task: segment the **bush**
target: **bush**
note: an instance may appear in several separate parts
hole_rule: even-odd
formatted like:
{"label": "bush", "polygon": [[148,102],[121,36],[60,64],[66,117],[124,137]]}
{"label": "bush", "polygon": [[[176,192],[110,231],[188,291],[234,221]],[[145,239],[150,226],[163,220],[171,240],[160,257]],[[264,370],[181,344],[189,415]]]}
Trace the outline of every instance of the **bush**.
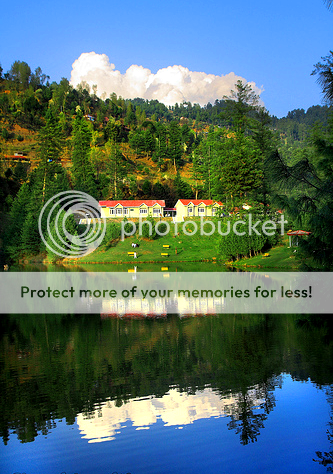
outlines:
{"label": "bush", "polygon": [[228,234],[224,236],[221,236],[218,246],[219,253],[225,258],[229,260],[238,259],[242,257],[250,256],[254,253],[260,252],[263,249],[265,245],[271,246],[276,244],[279,237],[277,233],[272,236],[268,236],[262,233],[262,222],[256,227],[261,235],[257,235],[254,231],[249,236],[249,228],[246,219],[242,219],[247,223],[244,226],[238,225],[236,230],[241,233],[245,231],[245,235],[238,235],[233,232],[233,225],[236,220],[232,219],[233,220],[228,220],[223,223],[221,231],[226,233],[229,228],[228,223],[229,221],[230,229]]}
{"label": "bush", "polygon": [[123,225],[124,233],[129,234],[133,231],[133,229],[132,224],[128,222],[127,218],[125,217],[123,220]]}
{"label": "bush", "polygon": [[108,247],[112,246],[112,243],[120,238],[121,234],[121,231],[120,224],[116,222],[111,222],[106,224],[106,230],[105,235],[102,242],[102,245]]}
{"label": "bush", "polygon": [[157,234],[155,228],[155,221],[150,215],[144,222],[143,220],[142,229],[142,236],[150,240],[154,240],[157,238]]}
{"label": "bush", "polygon": [[158,230],[159,234],[162,234],[162,236],[167,233],[168,227],[166,223],[164,222],[160,222],[158,226]]}

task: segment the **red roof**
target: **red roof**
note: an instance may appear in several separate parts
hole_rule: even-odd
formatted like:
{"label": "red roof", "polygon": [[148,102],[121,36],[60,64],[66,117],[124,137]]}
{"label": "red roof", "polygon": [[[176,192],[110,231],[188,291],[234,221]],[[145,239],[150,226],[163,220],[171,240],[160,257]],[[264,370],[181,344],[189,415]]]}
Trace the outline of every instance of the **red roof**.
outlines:
{"label": "red roof", "polygon": [[208,206],[216,203],[221,206],[223,205],[222,202],[220,202],[213,200],[207,200],[189,199],[179,199],[179,200],[182,204],[186,206],[191,203],[196,206],[197,206],[202,203]]}
{"label": "red roof", "polygon": [[291,231],[287,232],[287,235],[308,235],[312,233],[310,232],[301,230],[297,230],[295,231]]}
{"label": "red roof", "polygon": [[99,204],[102,208],[102,206],[111,207],[115,207],[120,204],[121,206],[126,207],[139,207],[144,204],[148,206],[148,207],[152,207],[156,204],[158,204],[162,207],[165,207],[165,201],[163,200],[115,200],[111,201],[107,200],[108,201],[99,201]]}

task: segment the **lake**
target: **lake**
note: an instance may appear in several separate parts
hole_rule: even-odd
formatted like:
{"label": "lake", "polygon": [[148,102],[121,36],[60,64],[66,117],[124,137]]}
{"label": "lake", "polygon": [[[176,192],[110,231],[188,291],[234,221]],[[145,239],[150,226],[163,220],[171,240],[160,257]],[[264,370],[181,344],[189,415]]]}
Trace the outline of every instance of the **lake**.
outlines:
{"label": "lake", "polygon": [[183,318],[176,314],[158,318],[119,318],[97,315],[39,315],[2,315],[0,353],[1,375],[1,425],[0,470],[2,474],[26,473],[43,474],[129,473],[134,474],[159,473],[326,473],[333,460],[332,438],[333,376],[333,328],[329,316],[265,315],[213,315]]}

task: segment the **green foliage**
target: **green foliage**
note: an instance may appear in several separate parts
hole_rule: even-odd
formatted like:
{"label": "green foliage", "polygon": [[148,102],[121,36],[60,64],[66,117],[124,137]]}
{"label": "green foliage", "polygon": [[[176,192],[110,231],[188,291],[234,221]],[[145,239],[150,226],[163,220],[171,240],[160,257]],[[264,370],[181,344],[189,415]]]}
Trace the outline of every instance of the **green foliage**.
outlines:
{"label": "green foliage", "polygon": [[84,118],[81,110],[79,109],[74,120],[73,126],[72,143],[72,160],[73,166],[72,170],[74,185],[75,189],[86,193],[93,197],[97,197],[97,190],[94,178],[93,169],[89,159],[90,151],[90,145],[92,138],[92,133],[88,123]]}
{"label": "green foliage", "polygon": [[58,162],[60,159],[62,151],[64,144],[64,137],[58,117],[54,108],[50,106],[45,115],[46,122],[45,126],[40,130],[38,138],[38,153],[40,161],[45,166],[51,162]]}
{"label": "green foliage", "polygon": [[[64,258],[57,254],[67,254],[71,249],[80,248],[76,244],[79,238],[76,224],[72,215],[69,215],[66,219],[66,213],[63,209],[61,210],[56,208],[55,212],[57,215],[57,219],[55,218],[51,221],[49,230],[46,241],[47,242],[46,251],[48,259],[52,264]],[[65,234],[73,236],[70,240]],[[75,235],[76,241],[72,242],[74,237]]]}
{"label": "green foliage", "polygon": [[124,122],[125,122],[125,125],[130,126],[135,124],[136,120],[136,116],[133,110],[133,106],[131,102],[128,102],[127,106],[126,115]]}
{"label": "green foliage", "polygon": [[[264,221],[257,219],[255,215],[251,215],[253,225],[259,220],[259,224],[254,228],[258,231],[259,235],[252,229],[250,231],[248,216],[241,216],[237,218],[227,219],[222,221],[221,229],[221,233],[226,234],[221,236],[218,245],[218,251],[225,259],[230,260],[238,259],[241,257],[251,256],[261,251],[265,246],[269,247],[276,244],[278,240],[278,233],[276,232],[270,236],[265,234],[262,230],[262,225]],[[239,219],[245,222],[242,224],[238,224],[234,230],[234,225]],[[238,235],[243,233],[245,235]]]}
{"label": "green foliage", "polygon": [[[12,211],[18,187],[27,179],[24,223],[17,228],[19,245],[17,253],[37,251],[38,241],[33,218],[53,190],[69,188],[66,173],[51,165],[57,163],[67,154],[65,139],[71,135],[71,142],[67,148],[70,152],[73,166],[71,170],[73,186],[97,198],[130,198],[143,196],[134,178],[137,172],[144,172],[151,182],[151,167],[135,163],[135,154],[145,156],[155,162],[160,174],[172,166],[179,171],[186,162],[193,163],[191,185],[179,174],[173,182],[160,177],[164,181],[153,186],[143,183],[142,191],[147,198],[165,199],[168,206],[173,207],[178,197],[222,200],[230,209],[250,201],[269,203],[272,194],[279,194],[278,205],[289,209],[290,220],[302,219],[302,223],[314,232],[308,242],[316,248],[310,251],[324,259],[330,245],[329,226],[323,226],[323,219],[330,223],[330,159],[328,155],[333,139],[328,136],[330,108],[318,106],[290,111],[285,118],[270,117],[262,107],[258,107],[258,99],[248,83],[237,82],[231,96],[202,107],[188,102],[167,107],[155,100],[125,100],[115,94],[104,100],[97,98],[95,89],[84,83],[74,89],[64,77],[59,83],[48,84],[47,77],[38,67],[34,73],[26,62],[15,61],[8,73],[0,76],[0,112],[2,116],[1,140],[5,147],[12,147],[13,125],[18,124],[39,132],[37,153],[39,161],[37,173],[31,173],[25,168],[17,166],[10,176],[4,175],[8,165],[1,172],[5,183],[0,198],[6,209],[13,200]],[[330,105],[329,92],[332,80],[332,53],[315,66],[315,73]],[[269,179],[270,170],[277,167],[277,156],[281,156],[285,166],[293,169],[291,176],[284,166],[277,172],[282,189],[276,188],[277,179]],[[310,127],[318,120],[324,128],[317,127],[317,139],[308,140]],[[15,240],[12,231],[15,226],[11,215],[8,227],[13,238],[8,243],[12,251]],[[18,207],[15,212],[17,222],[21,222]],[[314,187],[317,178],[320,182],[317,193]],[[24,134],[18,134],[16,138],[22,142]],[[273,157],[274,165],[269,163],[268,156]],[[207,134],[207,124],[212,125]],[[30,202],[31,195],[36,203]]]}
{"label": "green foliage", "polygon": [[26,89],[28,87],[30,79],[31,74],[31,70],[27,63],[23,61],[15,61],[12,65],[10,71],[9,70],[10,79],[15,83],[18,88]]}
{"label": "green foliage", "polygon": [[10,134],[6,128],[2,128],[1,133],[1,137],[5,140],[9,139],[10,135]]}
{"label": "green foliage", "polygon": [[176,177],[173,182],[173,184],[175,191],[175,199],[177,200],[182,198],[189,199],[193,198],[194,197],[192,188],[191,187],[188,183],[181,179],[181,177],[179,171],[177,171],[177,173]]}
{"label": "green foliage", "polygon": [[287,210],[292,219],[301,229],[310,231],[311,235],[307,240],[302,239],[301,244],[306,254],[329,270],[333,264],[333,239],[332,235],[333,217],[333,140],[332,127],[325,131],[315,130],[311,138],[314,150],[313,154],[304,153],[302,158],[290,167],[279,153],[272,154],[266,163],[270,171],[270,176],[272,187],[275,191],[275,198],[277,205]]}
{"label": "green foliage", "polygon": [[[131,233],[133,230],[132,224],[129,221],[128,223],[128,219],[125,217],[123,220],[123,227],[125,234],[131,234]],[[115,236],[113,239],[119,238],[121,234],[121,229],[119,225],[118,226],[116,230],[115,228],[113,232]],[[107,232],[108,234],[108,230],[107,228]]]}
{"label": "green foliage", "polygon": [[[63,168],[57,162],[45,163],[41,162],[37,168],[30,174],[29,180],[22,185],[16,197],[13,202],[9,215],[9,222],[6,228],[4,239],[6,244],[6,248],[8,253],[11,258],[16,259],[22,256],[33,255],[45,250],[40,237],[38,229],[38,218],[42,208],[48,200],[58,193],[69,189],[69,184],[67,176]],[[43,235],[46,235],[46,220],[42,222]]]}
{"label": "green foliage", "polygon": [[163,199],[165,196],[166,192],[164,187],[160,182],[156,182],[153,186],[152,191],[153,197],[156,199]]}
{"label": "green foliage", "polygon": [[179,167],[181,165],[182,151],[182,147],[181,130],[179,124],[175,121],[171,121],[169,127],[169,135],[168,154],[171,160],[173,161],[175,168]]}
{"label": "green foliage", "polygon": [[143,154],[146,149],[145,139],[144,132],[142,131],[131,131],[129,135],[129,142],[132,148],[135,150],[136,154],[140,155]]}
{"label": "green foliage", "polygon": [[324,97],[324,99],[328,104],[333,105],[333,51],[330,51],[329,55],[322,57],[322,63],[318,62],[315,66],[315,70],[311,73],[314,75],[318,74],[317,83],[321,86]]}
{"label": "green foliage", "polygon": [[155,240],[157,238],[157,234],[155,228],[156,221],[155,221],[153,217],[149,216],[147,218],[143,220],[142,227],[142,236],[147,239],[151,240]]}
{"label": "green foliage", "polygon": [[111,141],[119,143],[120,142],[124,140],[127,136],[127,135],[124,131],[122,125],[120,121],[117,121],[112,117],[111,116],[107,123],[106,127],[104,127],[104,137],[105,141],[111,140]]}
{"label": "green foliage", "polygon": [[150,196],[152,191],[152,187],[151,182],[147,179],[143,182],[142,187],[142,191],[144,195],[149,197]]}
{"label": "green foliage", "polygon": [[239,80],[235,85],[235,90],[232,90],[230,97],[225,97],[226,107],[225,111],[222,113],[222,117],[231,123],[233,129],[240,133],[244,133],[251,129],[251,114],[257,107],[259,102],[259,98],[252,89],[250,85]]}
{"label": "green foliage", "polygon": [[263,173],[262,168],[262,159],[260,150],[255,139],[251,136],[246,136],[242,133],[238,133],[223,129],[216,131],[210,130],[206,140],[203,140],[198,148],[193,161],[193,177],[196,181],[201,180],[204,182],[203,187],[204,192],[208,198],[233,200],[240,197],[246,193],[252,192],[261,186]]}
{"label": "green foliage", "polygon": [[123,196],[123,181],[127,174],[127,167],[123,156],[119,147],[116,143],[110,140],[105,144],[106,163],[107,171],[110,179],[109,184],[109,194],[115,199],[121,199]]}

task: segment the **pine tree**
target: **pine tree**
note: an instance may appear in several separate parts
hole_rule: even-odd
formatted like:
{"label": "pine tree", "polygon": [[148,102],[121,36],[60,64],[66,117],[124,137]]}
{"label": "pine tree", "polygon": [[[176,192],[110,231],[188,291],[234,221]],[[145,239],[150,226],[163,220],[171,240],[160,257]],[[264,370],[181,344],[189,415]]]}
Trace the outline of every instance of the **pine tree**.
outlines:
{"label": "pine tree", "polygon": [[110,140],[105,145],[106,162],[107,170],[110,177],[109,194],[113,199],[119,199],[123,197],[122,187],[123,179],[126,175],[126,168],[123,162],[123,156],[117,144]]}
{"label": "pine tree", "polygon": [[173,182],[174,187],[176,196],[176,200],[181,199],[189,199],[193,198],[193,192],[191,187],[189,184],[182,180],[178,169],[176,177]]}
{"label": "pine tree", "polygon": [[181,130],[179,124],[175,121],[171,121],[169,125],[169,135],[168,152],[169,158],[173,161],[175,171],[177,171],[177,167],[179,167],[181,163],[182,153],[182,149]]}
{"label": "pine tree", "polygon": [[74,186],[75,190],[84,192],[96,198],[97,196],[97,190],[94,178],[93,168],[89,159],[90,155],[90,144],[92,139],[92,135],[90,127],[88,123],[84,118],[80,108],[78,110],[73,124],[72,145],[72,160],[73,166],[72,170]]}
{"label": "pine tree", "polygon": [[[21,187],[12,205],[10,213],[10,219],[5,237],[7,244],[8,251],[11,257],[15,259],[25,255],[32,255],[44,250],[45,248],[40,236],[38,226],[38,219],[41,211],[45,203],[59,193],[69,189],[69,182],[66,172],[58,162],[61,155],[63,142],[59,123],[53,110],[49,109],[47,113],[47,118],[46,123],[39,135],[39,144],[38,153],[39,163],[36,169],[31,172],[28,179]],[[42,222],[42,226],[43,236],[46,232],[46,216]]]}
{"label": "pine tree", "polygon": [[[66,218],[66,212],[62,209],[58,208],[54,214],[57,215],[57,219],[55,218],[51,221],[47,239],[47,244],[46,249],[48,260],[53,263],[62,259],[64,255],[70,254],[70,250],[79,250],[83,248],[79,246],[79,237],[77,231],[77,227],[72,214]],[[73,236],[70,240],[66,235]]]}

